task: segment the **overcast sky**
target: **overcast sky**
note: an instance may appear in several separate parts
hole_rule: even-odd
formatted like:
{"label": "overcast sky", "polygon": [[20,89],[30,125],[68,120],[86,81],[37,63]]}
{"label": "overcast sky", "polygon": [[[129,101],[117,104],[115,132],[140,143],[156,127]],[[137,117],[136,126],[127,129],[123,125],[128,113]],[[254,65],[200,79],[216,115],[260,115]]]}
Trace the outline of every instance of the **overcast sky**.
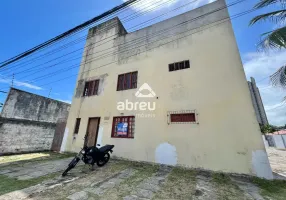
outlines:
{"label": "overcast sky", "polygon": [[[127,0],[85,0],[81,1],[75,0],[31,0],[27,1],[11,0],[2,0],[0,4],[0,15],[1,33],[0,42],[0,62],[3,61],[47,40],[119,4]],[[260,38],[259,34],[275,29],[277,25],[269,23],[263,23],[250,27],[248,25],[251,18],[258,14],[275,9],[271,7],[251,13],[242,17],[232,20],[233,27],[247,78],[251,76],[255,78],[260,89],[261,94],[270,123],[277,125],[286,125],[286,106],[281,103],[284,96],[286,96],[286,91],[284,91],[270,87],[268,77],[280,67],[286,63],[286,51],[262,53],[257,51],[256,45]],[[11,69],[4,70],[0,70],[0,90],[8,90],[14,72],[15,75],[14,84],[18,88],[42,95],[47,96],[52,88],[50,97],[64,101],[71,102],[82,51],[77,51],[64,58],[43,65],[43,63],[64,54],[83,47],[85,41],[83,40],[69,49],[63,50],[59,53],[29,64],[14,66],[20,63],[14,64],[13,72]],[[135,12],[145,14],[133,20],[123,23],[126,28],[131,31],[141,28],[213,1],[213,0],[144,0],[143,3],[133,7],[120,15],[120,19]],[[230,16],[251,9],[258,0],[248,0],[235,6],[229,8]],[[39,77],[56,71],[56,70],[68,68],[73,65],[77,66],[63,73],[56,73],[52,76],[40,79]],[[133,27],[143,22],[163,14],[164,15],[140,26]],[[87,32],[83,32],[67,41],[71,41],[80,37],[84,37]],[[63,61],[68,58],[73,58],[73,60],[65,62],[62,64],[53,66],[56,62]],[[38,66],[38,67],[27,72],[23,74],[23,70]],[[0,93],[0,101],[3,102],[6,96]],[[227,0],[228,4],[236,0]],[[148,12],[151,8],[153,12]],[[64,79],[66,76],[71,78]],[[50,83],[54,81],[58,81],[55,83]]]}

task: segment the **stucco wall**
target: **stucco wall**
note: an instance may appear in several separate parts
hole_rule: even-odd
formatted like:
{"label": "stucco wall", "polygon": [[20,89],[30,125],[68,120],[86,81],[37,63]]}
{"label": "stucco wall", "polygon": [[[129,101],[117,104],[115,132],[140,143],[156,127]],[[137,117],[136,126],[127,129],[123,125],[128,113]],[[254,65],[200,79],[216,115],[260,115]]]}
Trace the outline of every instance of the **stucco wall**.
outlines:
{"label": "stucco wall", "polygon": [[71,104],[69,104],[51,99],[37,95],[23,91],[13,88],[11,88],[4,105],[1,113],[1,117],[10,118],[25,119],[30,120],[50,122],[56,122],[60,118],[67,118],[69,109]]}
{"label": "stucco wall", "polygon": [[0,154],[27,152],[37,151],[50,150],[54,135],[55,129],[55,123],[36,122],[27,120],[15,119],[0,118]]}
{"label": "stucco wall", "polygon": [[[250,94],[230,21],[222,23],[209,24],[227,18],[229,13],[225,9],[199,19],[191,23],[187,23],[169,31],[164,30],[212,11],[225,5],[224,0],[220,0],[213,3],[135,32],[124,35],[115,35],[113,41],[97,47],[96,43],[119,32],[117,28],[112,27],[104,32],[99,33],[87,41],[87,48],[89,44],[95,43],[91,51],[94,55],[102,55],[101,51],[108,48],[112,48],[113,55],[99,59],[91,63],[86,62],[90,55],[84,54],[80,73],[68,120],[66,131],[66,141],[63,146],[66,151],[78,151],[83,144],[83,138],[86,133],[88,118],[93,117],[101,117],[99,139],[98,143],[115,144],[114,155],[134,160],[154,162],[220,171],[255,175],[271,179],[272,174],[258,124],[252,104]],[[128,116],[140,114],[149,114],[151,112],[133,111],[117,111],[117,102],[128,100],[132,102],[141,101],[156,102],[156,110],[151,113],[154,117],[135,117],[135,139],[122,139],[111,138],[112,121],[114,116]],[[168,111],[197,110],[198,124],[168,124]],[[138,70],[138,88],[124,91],[116,91],[118,75]],[[99,95],[85,98],[81,97],[84,81],[100,78]],[[156,93],[156,97],[151,99],[140,99],[134,96],[138,89],[143,83],[148,83]],[[168,64],[190,59],[190,69],[169,72]],[[76,118],[82,118],[78,136],[74,139],[73,133]],[[156,36],[152,35],[159,32],[164,35]]]}

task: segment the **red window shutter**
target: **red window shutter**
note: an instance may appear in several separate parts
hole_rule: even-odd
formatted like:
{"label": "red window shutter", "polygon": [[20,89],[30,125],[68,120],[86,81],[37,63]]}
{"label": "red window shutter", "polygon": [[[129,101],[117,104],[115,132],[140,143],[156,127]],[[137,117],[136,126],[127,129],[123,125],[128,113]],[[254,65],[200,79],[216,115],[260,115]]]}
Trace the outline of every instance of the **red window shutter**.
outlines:
{"label": "red window shutter", "polygon": [[131,87],[132,89],[137,88],[137,76],[138,72],[133,72],[132,75],[132,83]]}
{"label": "red window shutter", "polygon": [[124,85],[123,87],[124,83],[124,74],[120,75],[118,77],[117,91],[123,90]]}
{"label": "red window shutter", "polygon": [[195,113],[183,113],[181,114],[171,114],[170,118],[171,120],[171,122],[196,122]]}
{"label": "red window shutter", "polygon": [[93,95],[98,95],[99,81],[100,80],[95,80],[94,83]]}
{"label": "red window shutter", "polygon": [[88,96],[92,96],[93,94],[94,85],[94,81],[90,81],[89,83]]}

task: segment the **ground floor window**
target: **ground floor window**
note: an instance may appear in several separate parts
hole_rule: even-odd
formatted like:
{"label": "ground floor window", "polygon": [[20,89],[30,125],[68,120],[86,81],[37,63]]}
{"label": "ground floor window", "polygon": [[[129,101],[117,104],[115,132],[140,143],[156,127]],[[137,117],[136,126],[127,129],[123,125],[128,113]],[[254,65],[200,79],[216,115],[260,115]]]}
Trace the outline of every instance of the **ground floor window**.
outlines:
{"label": "ground floor window", "polygon": [[119,117],[114,117],[113,120],[112,132],[111,137],[116,138],[134,138],[135,124],[135,116],[121,116]]}

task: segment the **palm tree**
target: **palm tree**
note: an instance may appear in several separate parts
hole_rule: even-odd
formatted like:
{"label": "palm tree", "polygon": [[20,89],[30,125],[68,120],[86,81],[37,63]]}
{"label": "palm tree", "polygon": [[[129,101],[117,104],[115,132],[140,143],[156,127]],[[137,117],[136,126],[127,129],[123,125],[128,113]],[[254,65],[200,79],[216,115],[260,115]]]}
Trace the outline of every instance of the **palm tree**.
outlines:
{"label": "palm tree", "polygon": [[[259,15],[255,17],[250,21],[250,25],[252,25],[258,22],[263,21],[269,20],[279,25],[280,25],[284,23],[286,19],[286,8],[285,10],[286,4],[286,0],[260,0],[260,2],[256,4],[254,8],[259,9],[269,6],[273,4],[277,4],[281,5],[281,9],[272,12]],[[263,49],[268,48],[277,48],[279,49],[286,48],[286,26],[284,25],[285,26],[282,25],[282,27],[276,29],[262,34],[262,39],[260,43],[259,42],[259,47]]]}
{"label": "palm tree", "polygon": [[[281,8],[275,11],[256,16],[250,21],[250,25],[253,25],[259,22],[268,20],[275,23],[279,25],[280,27],[272,31],[267,32],[262,34],[262,38],[259,44],[258,43],[258,48],[263,49],[270,49],[268,48],[277,49],[285,49],[286,47],[286,28],[285,24],[286,20],[286,0],[260,0],[255,6],[254,8],[259,9],[275,4],[281,6]],[[270,77],[271,82],[273,86],[277,87],[281,87],[285,89],[286,89],[286,66],[283,66],[276,72],[272,75]]]}

